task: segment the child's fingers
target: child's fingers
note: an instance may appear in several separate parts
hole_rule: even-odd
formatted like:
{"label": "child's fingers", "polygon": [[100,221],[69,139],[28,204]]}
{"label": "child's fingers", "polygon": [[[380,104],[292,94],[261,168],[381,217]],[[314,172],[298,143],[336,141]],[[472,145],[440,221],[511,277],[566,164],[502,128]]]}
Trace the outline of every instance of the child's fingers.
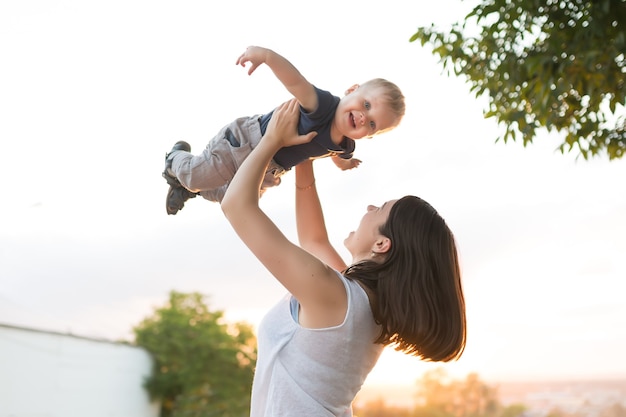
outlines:
{"label": "child's fingers", "polygon": [[236,65],[246,66],[245,65],[245,64],[247,61],[247,59],[245,57],[245,53],[243,53],[237,58]]}

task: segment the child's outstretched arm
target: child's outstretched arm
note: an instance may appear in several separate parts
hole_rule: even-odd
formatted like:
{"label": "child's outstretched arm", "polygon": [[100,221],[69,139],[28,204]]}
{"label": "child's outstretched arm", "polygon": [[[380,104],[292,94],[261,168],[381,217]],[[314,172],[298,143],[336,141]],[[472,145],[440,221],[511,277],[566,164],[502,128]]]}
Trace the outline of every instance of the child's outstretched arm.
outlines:
{"label": "child's outstretched arm", "polygon": [[285,87],[306,111],[311,112],[317,109],[318,102],[316,93],[313,86],[287,59],[270,49],[256,46],[249,46],[246,50],[237,60],[236,64],[245,67],[246,63],[250,63],[248,74],[252,74],[261,64],[265,63],[273,72],[277,78]]}

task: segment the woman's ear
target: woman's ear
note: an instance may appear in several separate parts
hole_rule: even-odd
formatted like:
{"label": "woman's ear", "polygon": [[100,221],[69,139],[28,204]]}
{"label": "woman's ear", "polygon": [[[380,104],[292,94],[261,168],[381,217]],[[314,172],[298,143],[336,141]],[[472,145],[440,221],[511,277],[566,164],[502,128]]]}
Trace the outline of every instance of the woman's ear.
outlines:
{"label": "woman's ear", "polygon": [[360,86],[359,84],[355,84],[346,90],[345,95],[347,95],[353,92],[359,88]]}
{"label": "woman's ear", "polygon": [[391,248],[392,243],[390,239],[387,237],[383,236],[375,242],[374,246],[372,250],[375,254],[383,254],[388,253]]}

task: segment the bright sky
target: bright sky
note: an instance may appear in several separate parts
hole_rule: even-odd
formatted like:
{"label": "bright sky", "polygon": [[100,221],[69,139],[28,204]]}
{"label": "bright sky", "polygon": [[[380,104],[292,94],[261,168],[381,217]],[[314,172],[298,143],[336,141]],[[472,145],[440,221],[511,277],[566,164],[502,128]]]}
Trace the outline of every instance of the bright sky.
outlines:
{"label": "bright sky", "polygon": [[[284,292],[238,240],[215,203],[196,198],[176,216],[167,216],[164,205],[167,186],[161,175],[164,155],[177,140],[185,139],[199,152],[219,128],[235,117],[265,112],[290,97],[267,68],[260,68],[250,77],[234,60],[250,44],[271,47],[291,60],[311,82],[340,96],[350,85],[380,76],[398,83],[407,98],[407,115],[399,128],[373,140],[357,142],[357,156],[365,162],[356,170],[342,173],[328,161],[317,161],[318,184],[332,238],[348,260],[342,242],[368,206],[411,193],[425,198],[441,212],[455,233],[461,254],[469,322],[468,349],[459,362],[445,366],[452,373],[476,372],[488,379],[626,376],[626,303],[622,300],[626,289],[626,161],[585,160],[554,152],[559,139],[545,135],[532,145],[494,143],[499,131],[494,121],[482,119],[485,102],[474,99],[461,79],[445,77],[429,50],[407,41],[418,26],[460,20],[469,6],[468,2],[445,0],[421,6],[404,1],[317,1],[313,10],[288,0],[211,2],[45,0],[0,2],[0,138],[2,144],[0,226],[0,322],[109,339],[129,338],[132,327],[166,301],[170,290],[207,293],[211,309],[224,309],[228,318],[256,323]],[[413,383],[429,365],[389,350],[369,377],[368,383]],[[289,237],[295,238],[293,207],[293,174],[288,173],[281,186],[266,193],[261,204]]]}

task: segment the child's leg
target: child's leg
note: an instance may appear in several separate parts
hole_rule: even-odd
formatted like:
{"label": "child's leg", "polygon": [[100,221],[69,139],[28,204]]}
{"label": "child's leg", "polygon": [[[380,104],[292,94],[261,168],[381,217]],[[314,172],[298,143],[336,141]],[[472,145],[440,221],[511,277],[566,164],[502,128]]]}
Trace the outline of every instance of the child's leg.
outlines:
{"label": "child's leg", "polygon": [[193,155],[188,144],[182,141],[177,143],[166,157],[165,169],[163,176],[170,186],[167,194],[166,205],[168,214],[175,214],[183,208],[185,202],[199,194],[209,201],[221,202],[227,187],[241,164],[259,142],[262,136],[258,116],[239,118],[223,128],[209,143],[201,155]]}
{"label": "child's leg", "polygon": [[225,194],[228,187],[229,183],[218,188],[199,192],[199,195],[206,199],[207,200],[215,202],[221,202]]}
{"label": "child's leg", "polygon": [[181,151],[172,153],[171,158],[171,171],[184,187],[193,192],[200,192],[217,189],[229,183],[235,175],[236,171],[260,140],[261,134],[258,117],[249,118],[245,117],[236,120],[221,130],[209,143],[201,155],[193,155],[188,152]]}
{"label": "child's leg", "polygon": [[[262,196],[267,189],[278,185],[282,182],[280,177],[287,171],[272,160],[268,166],[268,167],[260,188],[260,195]],[[198,192],[198,194],[210,201],[221,202],[226,192],[230,182],[216,189]]]}

